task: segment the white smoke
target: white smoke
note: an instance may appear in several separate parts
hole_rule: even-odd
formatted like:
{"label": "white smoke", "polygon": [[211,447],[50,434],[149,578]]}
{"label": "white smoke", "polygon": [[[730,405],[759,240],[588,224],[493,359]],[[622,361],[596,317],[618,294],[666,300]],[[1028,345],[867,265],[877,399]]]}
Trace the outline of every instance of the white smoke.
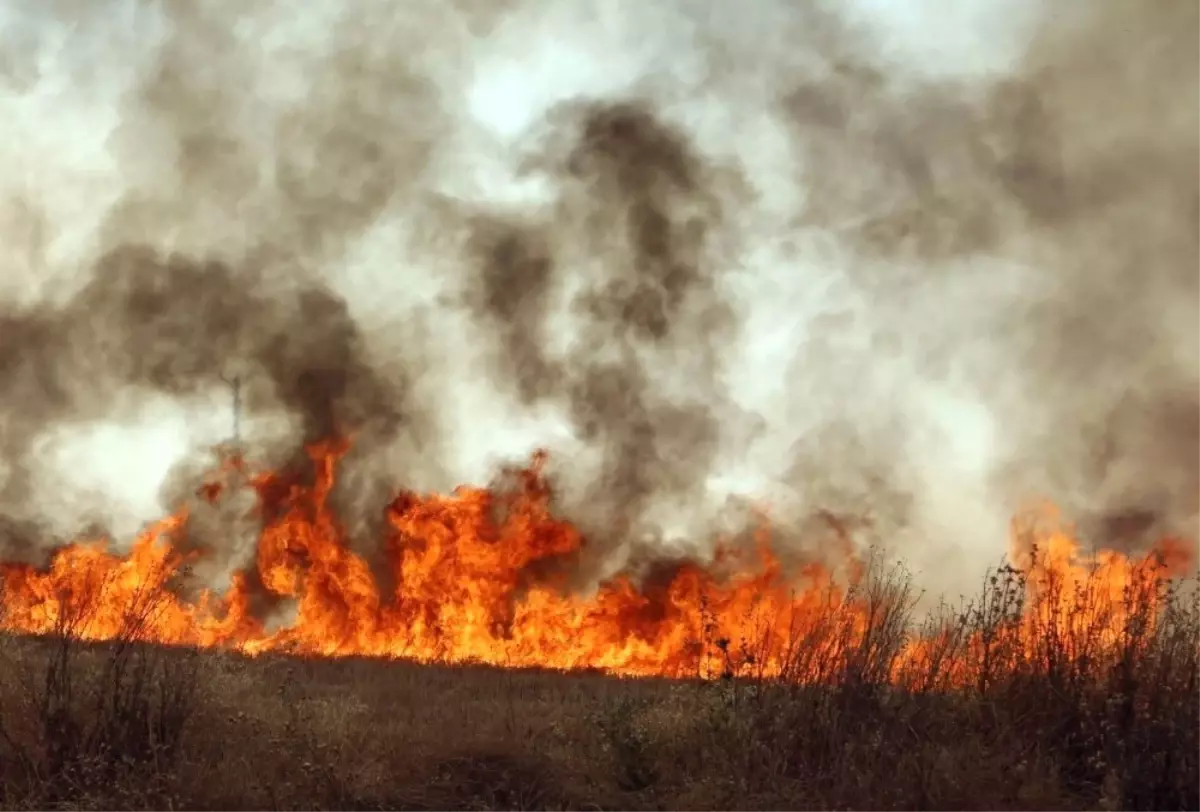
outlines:
{"label": "white smoke", "polygon": [[[988,126],[943,129],[921,106],[935,92],[986,118],[996,89],[1029,73],[1029,45],[1053,11],[1032,0],[959,2],[862,0],[818,6],[767,1],[740,8],[718,2],[478,3],[239,3],[199,0],[180,7],[119,0],[101,5],[22,1],[0,8],[0,116],[6,133],[0,141],[0,296],[14,307],[67,298],[84,284],[98,254],[126,240],[237,263],[264,244],[290,247],[273,284],[316,276],[345,298],[379,365],[420,366],[419,400],[434,405],[433,430],[378,453],[400,484],[427,490],[488,481],[499,464],[547,446],[569,490],[597,476],[598,456],[557,405],[524,406],[488,375],[490,330],[453,303],[472,282],[464,251],[466,209],[539,224],[571,198],[560,177],[543,168],[562,104],[638,98],[690,138],[698,154],[739,174],[719,189],[728,217],[715,238],[724,294],[739,316],[723,382],[739,410],[721,416],[720,451],[707,474],[707,502],[658,500],[641,519],[666,537],[705,540],[731,494],[763,499],[785,522],[826,506],[877,513],[887,536],[921,567],[943,567],[948,582],[1001,556],[1009,517],[1034,495],[1093,508],[1084,468],[1091,452],[1052,435],[1072,431],[1062,391],[1038,399],[1041,380],[1022,361],[1043,334],[1024,322],[1029,309],[1063,294],[1059,266],[1075,263],[1079,241],[1110,238],[1119,225],[1030,226],[1012,202],[996,202],[999,236],[972,249],[878,252],[864,247],[878,228],[902,228],[904,212],[946,205],[947,230],[968,227],[960,208],[1001,194],[975,185],[972,150],[1005,151],[1007,145],[980,143]],[[161,484],[174,465],[226,437],[232,422],[227,390],[185,398],[129,392],[107,420],[47,426],[32,509],[64,535],[98,515],[119,533],[166,512]],[[1175,298],[1156,335],[1178,366],[1162,375],[1194,381],[1196,302],[1179,300],[1168,280],[1146,302]],[[383,174],[388,188],[363,217],[315,235],[300,211],[352,199]],[[584,249],[560,246],[569,281],[549,318],[552,344],[568,346],[577,333],[567,293],[594,270]],[[799,87],[826,87],[846,105],[834,126],[808,128],[785,101]],[[694,398],[687,356],[654,367],[655,386],[675,400]],[[926,161],[935,193],[920,201],[890,166]],[[1112,127],[1123,149],[1154,125],[1095,121],[1079,126]],[[246,441],[271,445],[287,419],[247,424]],[[1166,156],[1195,106],[1193,97],[1159,144],[1144,148]],[[1112,386],[1110,403],[1075,404],[1092,419],[1121,398]],[[874,72],[861,101],[844,83]],[[1189,486],[1185,471],[1164,474],[1177,492]],[[1135,92],[1139,78],[1123,75],[1114,92]],[[1065,26],[1085,26],[1087,14],[1074,7]],[[1178,270],[1145,268],[1149,280],[1167,279]],[[315,192],[301,204],[293,198],[297,182]],[[938,156],[896,154],[923,145]]]}

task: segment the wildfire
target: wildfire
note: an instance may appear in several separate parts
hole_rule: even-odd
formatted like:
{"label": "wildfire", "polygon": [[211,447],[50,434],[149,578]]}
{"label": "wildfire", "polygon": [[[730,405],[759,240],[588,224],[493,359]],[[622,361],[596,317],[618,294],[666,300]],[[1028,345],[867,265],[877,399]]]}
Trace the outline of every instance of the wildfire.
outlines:
{"label": "wildfire", "polygon": [[[1046,628],[1069,627],[1094,648],[1074,654],[1093,656],[1129,637],[1131,593],[1150,595],[1188,564],[1181,545],[1168,543],[1143,560],[1108,551],[1089,557],[1062,526],[1017,528],[1012,559],[1021,569],[1002,572],[1012,588],[993,583],[998,598],[961,610],[958,627],[970,612],[990,634],[957,635],[950,627],[930,627],[921,634],[881,635],[880,630],[910,609],[908,592],[879,588],[878,569],[851,556],[850,577],[842,579],[815,563],[788,570],[772,552],[770,525],[762,523],[752,552],[725,550],[717,567],[684,562],[639,582],[621,575],[587,596],[568,589],[563,577],[585,541],[569,523],[553,517],[540,454],[509,489],[460,488],[450,495],[398,494],[386,508],[385,577],[351,549],[330,503],[337,463],[348,447],[345,442],[325,442],[309,448],[314,473],[308,482],[287,473],[250,474],[239,457],[226,460],[256,490],[263,524],[252,570],[235,574],[228,590],[188,598],[181,584],[200,554],[184,544],[188,516],[183,511],[145,530],[125,556],[110,551],[104,540],[82,541],[57,550],[46,570],[13,563],[0,564],[4,629],[11,632],[68,635],[99,641],[129,634],[152,642],[235,649],[251,654],[274,650],[325,656],[358,655],[565,669],[596,668],[627,675],[703,676],[745,668],[757,675],[817,680],[832,667],[885,661],[892,679],[921,671],[938,658],[945,659],[944,680],[976,679],[978,652],[1002,639],[1011,653],[1043,646]],[[271,631],[252,609],[257,597],[295,603],[293,622]],[[223,485],[212,481],[199,491],[210,502],[223,498]],[[879,658],[880,640],[902,640],[902,647]]]}

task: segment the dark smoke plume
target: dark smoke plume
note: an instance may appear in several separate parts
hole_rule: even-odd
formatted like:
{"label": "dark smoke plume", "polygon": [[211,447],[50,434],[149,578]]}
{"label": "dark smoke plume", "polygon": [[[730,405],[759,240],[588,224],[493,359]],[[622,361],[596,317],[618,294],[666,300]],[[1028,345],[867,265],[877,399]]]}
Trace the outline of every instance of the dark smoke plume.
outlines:
{"label": "dark smoke plume", "polygon": [[[571,134],[569,150],[552,168],[564,178],[567,194],[544,233],[562,233],[574,226],[582,253],[605,257],[609,261],[573,293],[568,309],[580,329],[570,349],[558,355],[548,354],[545,324],[550,289],[566,257],[554,255],[553,246],[538,228],[496,223],[480,223],[473,239],[481,275],[476,306],[497,330],[500,370],[524,403],[551,401],[562,405],[581,441],[601,451],[599,467],[571,514],[592,541],[607,550],[658,530],[642,524],[655,499],[686,503],[704,500],[704,480],[712,467],[719,440],[721,413],[731,408],[722,385],[722,343],[730,340],[736,327],[732,311],[722,299],[711,233],[722,221],[721,201],[711,193],[713,168],[692,150],[685,135],[662,122],[644,105],[626,102],[555,111],[558,124]],[[671,400],[655,370],[672,361],[686,365],[693,392],[687,400]]]}
{"label": "dark smoke plume", "polygon": [[180,256],[166,256],[146,246],[121,246],[101,256],[89,282],[62,306],[42,306],[6,315],[4,357],[0,365],[0,389],[6,393],[3,447],[11,470],[0,498],[12,511],[31,498],[31,483],[24,474],[33,463],[34,439],[49,426],[66,421],[81,422],[103,418],[124,390],[154,391],[182,398],[221,386],[231,359],[238,359],[252,369],[260,382],[256,396],[248,402],[250,419],[258,409],[285,410],[299,420],[299,433],[289,439],[288,453],[300,450],[300,444],[332,437],[350,426],[369,442],[385,443],[415,422],[403,377],[381,377],[365,357],[362,337],[343,301],[319,284],[301,282],[288,291],[265,290],[255,268],[235,270],[218,261],[203,262]]}

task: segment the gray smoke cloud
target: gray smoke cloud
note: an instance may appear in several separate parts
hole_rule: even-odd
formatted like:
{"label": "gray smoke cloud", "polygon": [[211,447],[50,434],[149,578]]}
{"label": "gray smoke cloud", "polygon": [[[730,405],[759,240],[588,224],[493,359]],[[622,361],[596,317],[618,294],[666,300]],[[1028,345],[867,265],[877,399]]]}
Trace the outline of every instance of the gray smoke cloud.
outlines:
{"label": "gray smoke cloud", "polygon": [[[956,585],[1003,555],[1010,516],[1036,498],[1051,498],[1099,544],[1124,547],[1165,531],[1195,536],[1200,486],[1199,14],[1194,2],[1007,3],[756,3],[752,13],[716,3],[374,3],[283,5],[208,1],[181,4],[9,3],[1,14],[0,138],[0,447],[0,509],[4,556],[28,556],[93,524],[123,536],[186,500],[231,425],[228,376],[245,376],[243,437],[253,456],[280,466],[296,458],[298,443],[347,427],[356,437],[336,497],[356,544],[369,553],[393,489],[439,490],[488,480],[505,465],[547,447],[561,511],[589,534],[599,573],[653,556],[707,551],[717,532],[737,530],[747,499],[764,501],[790,545],[818,548],[831,523],[898,549],[933,587]],[[220,552],[218,572],[245,562],[255,531],[240,504],[195,514],[195,536]]]}

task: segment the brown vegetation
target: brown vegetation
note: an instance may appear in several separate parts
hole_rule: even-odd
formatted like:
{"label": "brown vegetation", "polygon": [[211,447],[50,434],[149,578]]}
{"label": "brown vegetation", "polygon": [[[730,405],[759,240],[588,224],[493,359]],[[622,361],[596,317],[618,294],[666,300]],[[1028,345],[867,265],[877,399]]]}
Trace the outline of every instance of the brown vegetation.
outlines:
{"label": "brown vegetation", "polygon": [[[5,637],[0,682],[0,803],[6,808],[197,808],[438,809],[1019,808],[1200,809],[1200,612],[1194,592],[1147,578],[1133,581],[1124,592],[1125,621],[1118,640],[1100,641],[1094,624],[1062,623],[1060,613],[1049,614],[1033,648],[1008,631],[1016,622],[1028,627],[1025,574],[1005,567],[988,580],[979,599],[929,622],[925,658],[897,660],[905,636],[917,629],[902,573],[882,569],[859,586],[861,599],[881,608],[851,638],[836,609],[794,642],[794,670],[771,682],[756,679],[753,641],[700,640],[725,675],[715,680],[620,679],[600,674],[417,665],[379,660],[258,657],[149,645],[137,641],[155,602],[135,606],[119,640],[85,644],[69,636],[82,614],[59,618],[59,637]],[[1086,586],[1061,597],[1077,607],[1065,617],[1093,617],[1095,595]]]}

